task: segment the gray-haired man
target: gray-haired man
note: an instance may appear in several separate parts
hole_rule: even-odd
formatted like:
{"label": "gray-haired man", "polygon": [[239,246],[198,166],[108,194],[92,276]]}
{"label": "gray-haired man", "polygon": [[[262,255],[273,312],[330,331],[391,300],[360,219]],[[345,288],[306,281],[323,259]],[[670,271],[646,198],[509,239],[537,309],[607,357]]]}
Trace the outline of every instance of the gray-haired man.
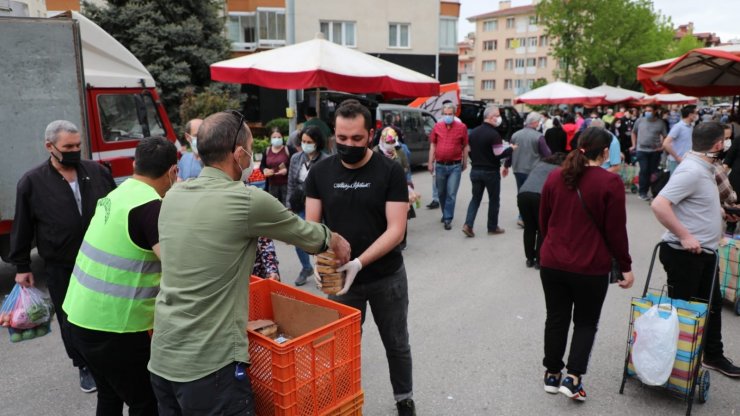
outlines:
{"label": "gray-haired man", "polygon": [[81,160],[81,136],[77,127],[69,121],[58,120],[50,123],[45,130],[45,147],[50,155],[49,159],[26,173],[18,182],[15,212],[10,242],[10,260],[17,270],[15,279],[18,284],[28,287],[34,285],[30,254],[35,239],[39,255],[44,261],[44,272],[48,289],[55,309],[64,346],[74,366],[79,368],[81,389],[85,392],[96,391],[95,383],[79,353],[73,348],[66,319],[67,315],[62,308],[73,267],[85,233],[94,213],[98,199],[107,195],[116,186],[109,171],[97,162]]}
{"label": "gray-haired man", "polygon": [[[551,152],[546,142],[544,137],[538,130],[542,116],[536,112],[532,112],[527,115],[524,128],[514,133],[511,139],[511,144],[518,147],[513,153],[511,166],[514,174],[517,186],[517,191],[522,186],[536,162],[543,158],[551,155]],[[523,227],[523,223],[520,216],[517,224]],[[503,172],[508,172],[507,167]]]}

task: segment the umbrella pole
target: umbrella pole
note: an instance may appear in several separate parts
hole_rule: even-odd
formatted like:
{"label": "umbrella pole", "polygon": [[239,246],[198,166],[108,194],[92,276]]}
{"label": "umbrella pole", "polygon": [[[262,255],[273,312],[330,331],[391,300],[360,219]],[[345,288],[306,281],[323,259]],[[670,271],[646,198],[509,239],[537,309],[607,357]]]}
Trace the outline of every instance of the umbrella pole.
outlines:
{"label": "umbrella pole", "polygon": [[320,89],[317,87],[315,91],[316,105],[317,117],[320,118]]}

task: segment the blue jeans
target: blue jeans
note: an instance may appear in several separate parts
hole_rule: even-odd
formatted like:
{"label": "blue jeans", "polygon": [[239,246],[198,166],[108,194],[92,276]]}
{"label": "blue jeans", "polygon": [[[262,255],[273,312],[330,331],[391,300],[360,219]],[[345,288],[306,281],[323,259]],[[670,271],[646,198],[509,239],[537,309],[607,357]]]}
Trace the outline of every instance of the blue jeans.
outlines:
{"label": "blue jeans", "polygon": [[470,178],[472,185],[472,198],[469,204],[466,217],[465,224],[472,229],[483,195],[485,189],[488,193],[489,201],[487,227],[489,232],[494,231],[498,228],[498,219],[500,203],[500,186],[501,180],[499,170],[481,170],[473,168],[470,173]]}
{"label": "blue jeans", "polygon": [[[313,267],[311,263],[309,254],[297,246],[295,246],[295,250],[304,271],[313,271]],[[299,217],[305,220],[305,210],[298,213],[297,214]]]}
{"label": "blue jeans", "polygon": [[387,276],[375,276],[371,281],[353,284],[347,294],[341,296],[329,295],[330,299],[357,309],[361,312],[361,321],[363,325],[366,315],[366,307],[369,303],[380,336],[386,352],[394,397],[396,401],[412,398],[413,392],[412,369],[412,360],[407,322],[409,301],[408,296],[407,276],[405,266],[401,266],[397,271]]}
{"label": "blue jeans", "polygon": [[443,222],[451,222],[453,218],[457,193],[459,186],[461,177],[462,169],[461,163],[450,165],[442,165],[437,163],[435,168],[436,178],[436,183],[443,215]]}
{"label": "blue jeans", "polygon": [[658,172],[659,165],[661,156],[661,152],[655,151],[637,151],[636,157],[639,165],[639,195],[647,195],[651,181],[652,175]]}

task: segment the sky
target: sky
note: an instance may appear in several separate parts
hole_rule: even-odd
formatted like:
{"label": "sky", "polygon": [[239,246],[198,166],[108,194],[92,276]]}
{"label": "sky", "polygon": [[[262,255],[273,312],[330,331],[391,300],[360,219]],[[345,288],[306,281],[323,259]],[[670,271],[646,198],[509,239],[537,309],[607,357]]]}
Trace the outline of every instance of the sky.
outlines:
{"label": "sky", "polygon": [[[660,10],[663,15],[670,16],[674,25],[685,24],[690,21],[694,23],[695,32],[715,32],[723,43],[734,38],[740,38],[740,29],[737,25],[737,18],[740,14],[740,1],[736,0],[653,0],[654,8]],[[461,4],[460,19],[458,25],[458,37],[461,41],[466,34],[475,30],[474,25],[466,20],[469,17],[498,10],[498,0],[459,0]],[[531,0],[512,0],[512,7],[532,4]]]}

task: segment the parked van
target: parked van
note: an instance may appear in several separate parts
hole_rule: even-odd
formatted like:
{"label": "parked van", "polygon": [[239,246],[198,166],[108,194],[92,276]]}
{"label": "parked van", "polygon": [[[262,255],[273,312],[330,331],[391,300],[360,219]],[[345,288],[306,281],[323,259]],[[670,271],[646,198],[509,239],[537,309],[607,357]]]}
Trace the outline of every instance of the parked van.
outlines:
{"label": "parked van", "polygon": [[426,164],[428,160],[430,144],[429,143],[429,137],[436,122],[435,117],[430,113],[424,110],[417,108],[399,105],[382,103],[377,106],[375,113],[376,129],[381,129],[385,126],[392,120],[391,124],[401,129],[404,142],[409,148],[411,155],[410,161],[411,166],[416,166]]}

